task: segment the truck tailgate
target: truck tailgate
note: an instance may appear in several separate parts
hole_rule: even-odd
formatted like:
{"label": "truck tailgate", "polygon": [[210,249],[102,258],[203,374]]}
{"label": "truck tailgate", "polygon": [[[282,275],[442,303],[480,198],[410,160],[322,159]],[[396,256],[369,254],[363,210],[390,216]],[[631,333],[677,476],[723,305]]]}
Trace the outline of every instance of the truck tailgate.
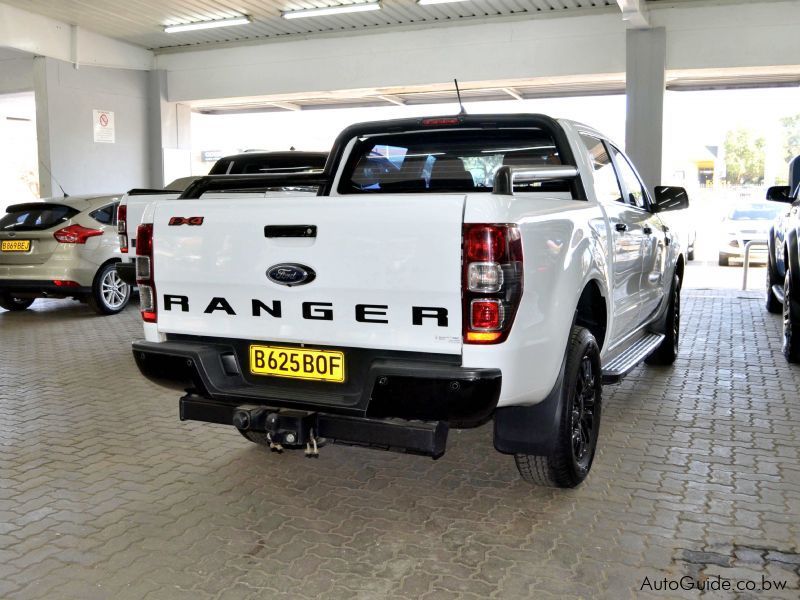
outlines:
{"label": "truck tailgate", "polygon": [[[327,197],[247,197],[159,202],[154,215],[154,273],[158,302],[158,326],[159,332],[238,339],[449,354],[460,354],[462,339],[461,308],[461,243],[464,195],[371,195]],[[313,280],[301,285],[281,285],[268,278],[269,271],[281,264],[298,265],[315,274]],[[316,226],[316,237],[267,237],[265,226]],[[190,217],[203,217],[201,225],[189,225]]]}

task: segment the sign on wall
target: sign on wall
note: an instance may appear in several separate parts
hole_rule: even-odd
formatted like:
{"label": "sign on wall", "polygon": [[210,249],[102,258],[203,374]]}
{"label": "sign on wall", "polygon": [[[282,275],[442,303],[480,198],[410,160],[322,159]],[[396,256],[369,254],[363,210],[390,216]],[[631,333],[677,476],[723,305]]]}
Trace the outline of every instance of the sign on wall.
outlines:
{"label": "sign on wall", "polygon": [[94,126],[94,141],[100,143],[115,143],[115,129],[114,112],[95,109],[93,110]]}

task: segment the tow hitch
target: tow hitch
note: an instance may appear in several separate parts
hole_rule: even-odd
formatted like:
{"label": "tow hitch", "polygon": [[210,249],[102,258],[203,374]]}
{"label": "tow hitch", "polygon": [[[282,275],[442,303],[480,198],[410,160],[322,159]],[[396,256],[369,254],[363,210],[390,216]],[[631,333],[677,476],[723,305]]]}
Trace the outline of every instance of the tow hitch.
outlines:
{"label": "tow hitch", "polygon": [[318,437],[315,432],[318,428],[318,414],[314,412],[285,409],[276,410],[257,406],[241,406],[236,409],[232,417],[233,425],[242,430],[264,431],[269,442],[269,447],[273,452],[282,453],[285,448],[294,449],[305,447],[305,456],[312,458],[319,458],[319,448],[326,443],[324,439]]}

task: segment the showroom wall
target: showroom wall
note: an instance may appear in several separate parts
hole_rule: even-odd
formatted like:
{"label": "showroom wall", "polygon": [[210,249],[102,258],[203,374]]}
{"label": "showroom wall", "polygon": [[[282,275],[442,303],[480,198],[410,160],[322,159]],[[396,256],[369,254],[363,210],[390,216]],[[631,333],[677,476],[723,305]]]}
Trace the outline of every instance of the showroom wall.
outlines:
{"label": "showroom wall", "polygon": [[[148,141],[148,72],[141,70],[81,66],[76,69],[72,64],[51,58],[38,57],[34,59],[33,79],[37,105],[37,128],[40,158],[69,194],[98,193],[119,193],[131,188],[149,186]],[[113,112],[114,142],[95,140],[95,110]],[[41,196],[60,195],[60,190],[48,175],[46,169],[40,168]]]}
{"label": "showroom wall", "polygon": [[0,94],[9,94],[29,91],[33,89],[33,58],[24,56],[9,50],[0,48],[0,71],[3,75],[0,78]]}

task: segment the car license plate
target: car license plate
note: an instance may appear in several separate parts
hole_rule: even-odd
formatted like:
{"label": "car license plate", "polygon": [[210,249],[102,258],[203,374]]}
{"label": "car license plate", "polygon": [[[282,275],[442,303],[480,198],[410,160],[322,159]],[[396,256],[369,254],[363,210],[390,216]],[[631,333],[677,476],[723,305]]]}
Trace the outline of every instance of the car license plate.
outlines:
{"label": "car license plate", "polygon": [[250,370],[251,374],[310,380],[337,382],[345,382],[345,364],[344,353],[339,351],[317,350],[301,348],[250,345]]}
{"label": "car license plate", "polygon": [[26,252],[30,250],[31,240],[3,240],[0,244],[0,251],[5,252]]}

